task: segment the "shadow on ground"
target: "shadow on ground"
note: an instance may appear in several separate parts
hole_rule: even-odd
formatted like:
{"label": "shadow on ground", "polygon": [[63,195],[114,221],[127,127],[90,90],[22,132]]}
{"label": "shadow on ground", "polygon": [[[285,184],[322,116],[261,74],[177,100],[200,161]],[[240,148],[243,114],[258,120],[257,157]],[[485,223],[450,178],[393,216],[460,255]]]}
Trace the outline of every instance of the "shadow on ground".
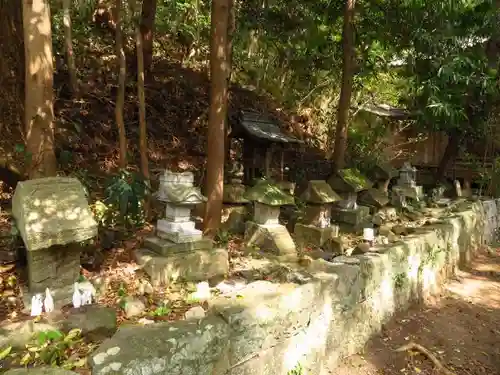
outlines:
{"label": "shadow on ground", "polygon": [[363,352],[344,360],[338,368],[329,371],[333,375],[372,375],[419,374],[424,375],[439,374],[430,360],[422,355],[408,352],[399,353],[394,350],[410,342],[414,342],[422,345],[436,355],[442,364],[456,375],[471,375],[482,374],[495,375],[500,373],[500,252],[498,248],[480,254],[467,270],[458,271],[458,277],[447,285],[441,296],[420,306],[415,306],[408,311],[398,314],[383,329],[381,334],[369,341]]}

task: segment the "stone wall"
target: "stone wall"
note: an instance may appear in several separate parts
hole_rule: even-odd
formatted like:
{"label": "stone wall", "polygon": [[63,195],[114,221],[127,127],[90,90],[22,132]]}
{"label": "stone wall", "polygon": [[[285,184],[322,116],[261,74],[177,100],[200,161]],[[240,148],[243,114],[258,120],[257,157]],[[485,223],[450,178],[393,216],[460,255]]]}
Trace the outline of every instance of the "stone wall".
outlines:
{"label": "stone wall", "polygon": [[407,308],[410,303],[437,292],[445,279],[453,274],[458,266],[468,263],[486,236],[490,240],[494,216],[496,227],[497,211],[494,200],[482,203],[464,203],[459,209],[437,223],[420,228],[415,234],[405,237],[404,241],[382,248],[378,252],[352,257],[337,257],[334,262],[314,261],[308,269],[310,276],[303,284],[276,284],[265,281],[254,282],[233,296],[219,297],[211,301],[209,316],[199,321],[183,321],[171,323],[161,323],[143,327],[132,326],[120,328],[115,336],[103,343],[90,360],[95,375],[113,374],[136,375],[152,374],[187,375],[284,375],[299,364],[310,374],[322,374],[326,364],[333,365],[341,358],[355,353],[361,349],[369,338],[380,331],[382,326],[396,311]]}

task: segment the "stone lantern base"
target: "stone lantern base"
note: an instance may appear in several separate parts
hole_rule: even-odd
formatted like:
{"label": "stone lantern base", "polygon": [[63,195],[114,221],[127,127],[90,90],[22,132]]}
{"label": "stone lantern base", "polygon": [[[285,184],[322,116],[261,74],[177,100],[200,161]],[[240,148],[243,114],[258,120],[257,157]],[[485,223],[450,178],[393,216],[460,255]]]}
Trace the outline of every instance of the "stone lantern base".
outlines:
{"label": "stone lantern base", "polygon": [[297,223],[294,229],[294,234],[298,244],[302,246],[312,245],[317,247],[321,247],[334,238],[338,237],[339,233],[339,227],[336,225],[332,225],[325,228],[320,228],[316,226]]}
{"label": "stone lantern base", "polygon": [[274,255],[287,260],[293,261],[297,259],[297,252],[295,244],[290,234],[285,226],[279,224],[275,225],[261,225],[251,221],[247,221],[244,239],[247,248],[251,250],[262,251],[271,255]]}
{"label": "stone lantern base", "polygon": [[353,209],[334,207],[332,210],[332,219],[338,222],[347,224],[351,225],[356,228],[358,228],[370,214],[370,210],[369,207],[363,206],[358,206],[357,208]]}

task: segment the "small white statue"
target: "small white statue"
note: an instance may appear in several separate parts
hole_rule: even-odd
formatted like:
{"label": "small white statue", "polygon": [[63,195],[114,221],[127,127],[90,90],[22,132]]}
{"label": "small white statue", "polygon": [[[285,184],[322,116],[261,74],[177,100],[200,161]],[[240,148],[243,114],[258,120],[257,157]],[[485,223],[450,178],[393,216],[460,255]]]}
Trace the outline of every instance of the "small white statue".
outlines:
{"label": "small white statue", "polygon": [[87,289],[85,290],[83,290],[81,294],[81,306],[93,304],[92,303],[92,291]]}
{"label": "small white statue", "polygon": [[31,304],[31,316],[39,316],[42,314],[43,306],[43,299],[42,294],[37,294],[32,297]]}
{"label": "small white statue", "polygon": [[72,301],[74,308],[78,308],[82,306],[82,296],[79,289],[78,283],[74,283],[74,290],[72,298]]}
{"label": "small white statue", "polygon": [[45,295],[44,304],[45,312],[49,313],[50,312],[54,311],[54,301],[49,289],[50,288],[46,288]]}

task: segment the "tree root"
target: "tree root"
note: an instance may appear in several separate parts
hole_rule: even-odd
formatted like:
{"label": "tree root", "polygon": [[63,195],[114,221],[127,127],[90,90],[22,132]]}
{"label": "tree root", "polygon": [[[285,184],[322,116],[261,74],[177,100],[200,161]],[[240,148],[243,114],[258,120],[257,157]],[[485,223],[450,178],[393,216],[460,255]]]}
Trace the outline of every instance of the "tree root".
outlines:
{"label": "tree root", "polygon": [[397,352],[402,352],[414,350],[419,352],[428,358],[441,373],[445,375],[456,375],[455,373],[447,369],[437,358],[434,354],[424,347],[414,342],[410,342],[410,343],[402,346],[395,350]]}

